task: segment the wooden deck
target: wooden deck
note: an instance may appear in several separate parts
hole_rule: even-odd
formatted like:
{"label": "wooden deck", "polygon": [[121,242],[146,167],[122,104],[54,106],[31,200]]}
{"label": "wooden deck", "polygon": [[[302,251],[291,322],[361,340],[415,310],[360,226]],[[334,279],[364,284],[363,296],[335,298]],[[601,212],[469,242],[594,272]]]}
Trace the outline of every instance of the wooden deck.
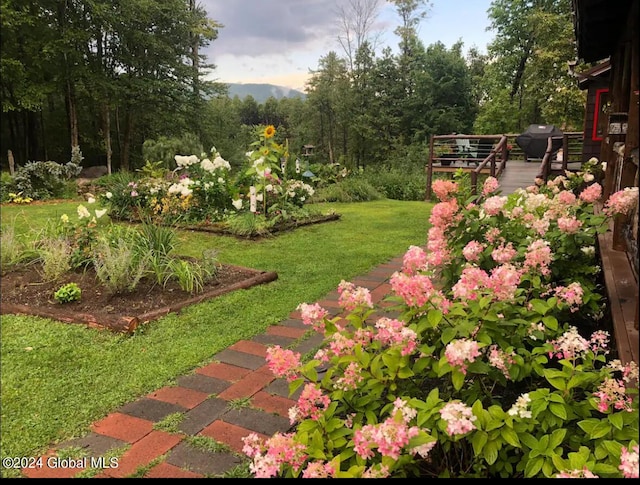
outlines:
{"label": "wooden deck", "polygon": [[639,333],[637,325],[638,320],[639,286],[631,265],[628,254],[624,251],[615,250],[612,248],[613,238],[612,231],[598,236],[599,249],[609,304],[612,323],[613,338],[619,359],[624,363],[634,362],[639,365]]}
{"label": "wooden deck", "polygon": [[499,178],[499,184],[502,195],[507,195],[516,191],[516,189],[523,188],[534,185],[536,177],[540,169],[540,163],[536,161],[528,162],[521,160],[509,160],[503,172]]}

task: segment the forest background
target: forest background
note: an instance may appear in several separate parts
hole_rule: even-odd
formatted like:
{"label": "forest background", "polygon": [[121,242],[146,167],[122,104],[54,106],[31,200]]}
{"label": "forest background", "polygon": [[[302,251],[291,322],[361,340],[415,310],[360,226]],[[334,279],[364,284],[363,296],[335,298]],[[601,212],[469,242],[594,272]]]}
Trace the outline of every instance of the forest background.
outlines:
{"label": "forest background", "polygon": [[262,104],[250,97],[228,97],[226,84],[206,80],[216,69],[200,52],[217,38],[224,25],[209,17],[196,0],[66,0],[2,0],[0,79],[1,90],[0,161],[6,171],[9,150],[18,166],[30,161],[70,161],[73,147],[80,147],[84,166],[106,165],[110,172],[137,170],[149,162],[163,161],[170,169],[174,154],[200,154],[214,146],[232,166],[242,167],[256,125],[275,125],[280,142],[288,144],[291,156],[301,156],[305,145],[314,145],[312,163],[340,164],[346,168],[389,167],[411,170],[425,165],[430,135],[453,133],[493,134],[520,133],[531,123],[553,124],[567,131],[582,131],[585,97],[572,73],[591,67],[578,64],[572,72],[567,66],[577,58],[570,0],[493,0],[487,13],[495,36],[484,54],[473,48],[464,53],[462,40],[449,48],[440,42],[424,46],[416,32],[429,17],[430,2],[423,0],[392,0],[401,22],[394,31],[398,39],[397,53],[386,47],[378,51],[372,26],[377,14],[378,0],[348,0],[341,3],[340,52],[332,51],[321,57],[306,87],[306,98],[270,98]]}

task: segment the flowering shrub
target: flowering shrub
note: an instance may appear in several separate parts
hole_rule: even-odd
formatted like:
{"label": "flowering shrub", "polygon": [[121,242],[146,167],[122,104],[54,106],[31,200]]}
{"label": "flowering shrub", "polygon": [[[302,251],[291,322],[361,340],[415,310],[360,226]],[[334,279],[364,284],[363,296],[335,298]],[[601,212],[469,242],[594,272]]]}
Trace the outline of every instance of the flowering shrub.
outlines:
{"label": "flowering shrub", "polygon": [[256,221],[247,221],[246,216],[253,218],[258,217],[267,225],[281,219],[303,216],[308,217],[308,213],[303,214],[300,210],[314,192],[313,187],[295,178],[286,179],[286,166],[289,154],[287,145],[275,142],[276,129],[272,125],[256,128],[257,140],[251,144],[251,151],[247,152],[248,167],[245,172],[238,175],[231,174],[231,166],[213,146],[210,156],[175,155],[176,168],[168,177],[151,176],[152,163],[144,172],[145,176],[129,180],[117,180],[102,197],[102,202],[108,204],[114,217],[132,220],[149,220],[165,224],[185,223],[190,224],[205,224],[215,222],[232,222],[236,225],[254,226]]}
{"label": "flowering shrub", "polygon": [[436,181],[433,188],[440,201],[432,210],[426,248],[411,246],[404,256],[403,269],[391,276],[392,293],[386,297],[384,308],[374,308],[369,290],[344,281],[338,287],[341,314],[334,317],[318,304],[299,304],[303,322],[324,335],[324,344],[307,363],[294,351],[271,346],[267,358],[272,373],[289,381],[291,393],[302,390],[289,415],[295,431],[261,440],[254,433],[246,438],[244,451],[252,459],[251,470],[256,477],[315,478],[454,477],[480,478],[489,477],[638,477],[638,437],[637,364],[625,364],[609,355],[609,334],[603,325],[594,246],[597,233],[606,229],[606,218],[630,204],[626,196],[613,194],[609,213],[594,216],[593,205],[598,186],[573,193],[567,176],[501,198],[496,179],[488,178],[480,196],[462,200],[455,181]]}
{"label": "flowering shrub", "polygon": [[276,131],[272,124],[265,127],[256,129],[258,140],[251,144],[252,150],[246,153],[249,163],[249,167],[244,174],[249,177],[248,191],[233,202],[234,206],[239,212],[243,209],[266,216],[278,215],[285,211],[302,207],[307,199],[314,193],[313,187],[296,178],[287,178],[287,166],[289,155],[287,144],[277,143],[274,138]]}

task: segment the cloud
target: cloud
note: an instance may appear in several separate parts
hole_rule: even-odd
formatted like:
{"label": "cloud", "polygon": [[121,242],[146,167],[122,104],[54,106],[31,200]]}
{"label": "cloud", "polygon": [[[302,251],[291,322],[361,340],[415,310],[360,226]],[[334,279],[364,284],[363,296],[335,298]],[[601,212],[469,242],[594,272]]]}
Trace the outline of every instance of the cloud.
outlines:
{"label": "cloud", "polygon": [[270,54],[278,54],[284,51],[298,51],[323,47],[327,44],[327,39],[336,38],[336,16],[332,2],[324,0],[201,0],[200,5],[205,8],[210,18],[223,24],[218,36],[208,49],[216,56],[228,55],[258,57]]}

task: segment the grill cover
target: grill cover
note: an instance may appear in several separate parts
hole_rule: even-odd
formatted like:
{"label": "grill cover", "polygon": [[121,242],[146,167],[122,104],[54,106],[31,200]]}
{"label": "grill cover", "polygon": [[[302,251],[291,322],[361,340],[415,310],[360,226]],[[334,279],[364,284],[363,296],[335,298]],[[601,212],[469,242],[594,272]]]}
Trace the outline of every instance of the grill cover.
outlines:
{"label": "grill cover", "polygon": [[[521,134],[516,137],[516,143],[524,152],[528,158],[535,158],[542,159],[546,151],[549,137],[563,137],[563,132],[553,125],[542,125],[532,124]],[[562,147],[562,138],[552,140],[553,152]]]}

